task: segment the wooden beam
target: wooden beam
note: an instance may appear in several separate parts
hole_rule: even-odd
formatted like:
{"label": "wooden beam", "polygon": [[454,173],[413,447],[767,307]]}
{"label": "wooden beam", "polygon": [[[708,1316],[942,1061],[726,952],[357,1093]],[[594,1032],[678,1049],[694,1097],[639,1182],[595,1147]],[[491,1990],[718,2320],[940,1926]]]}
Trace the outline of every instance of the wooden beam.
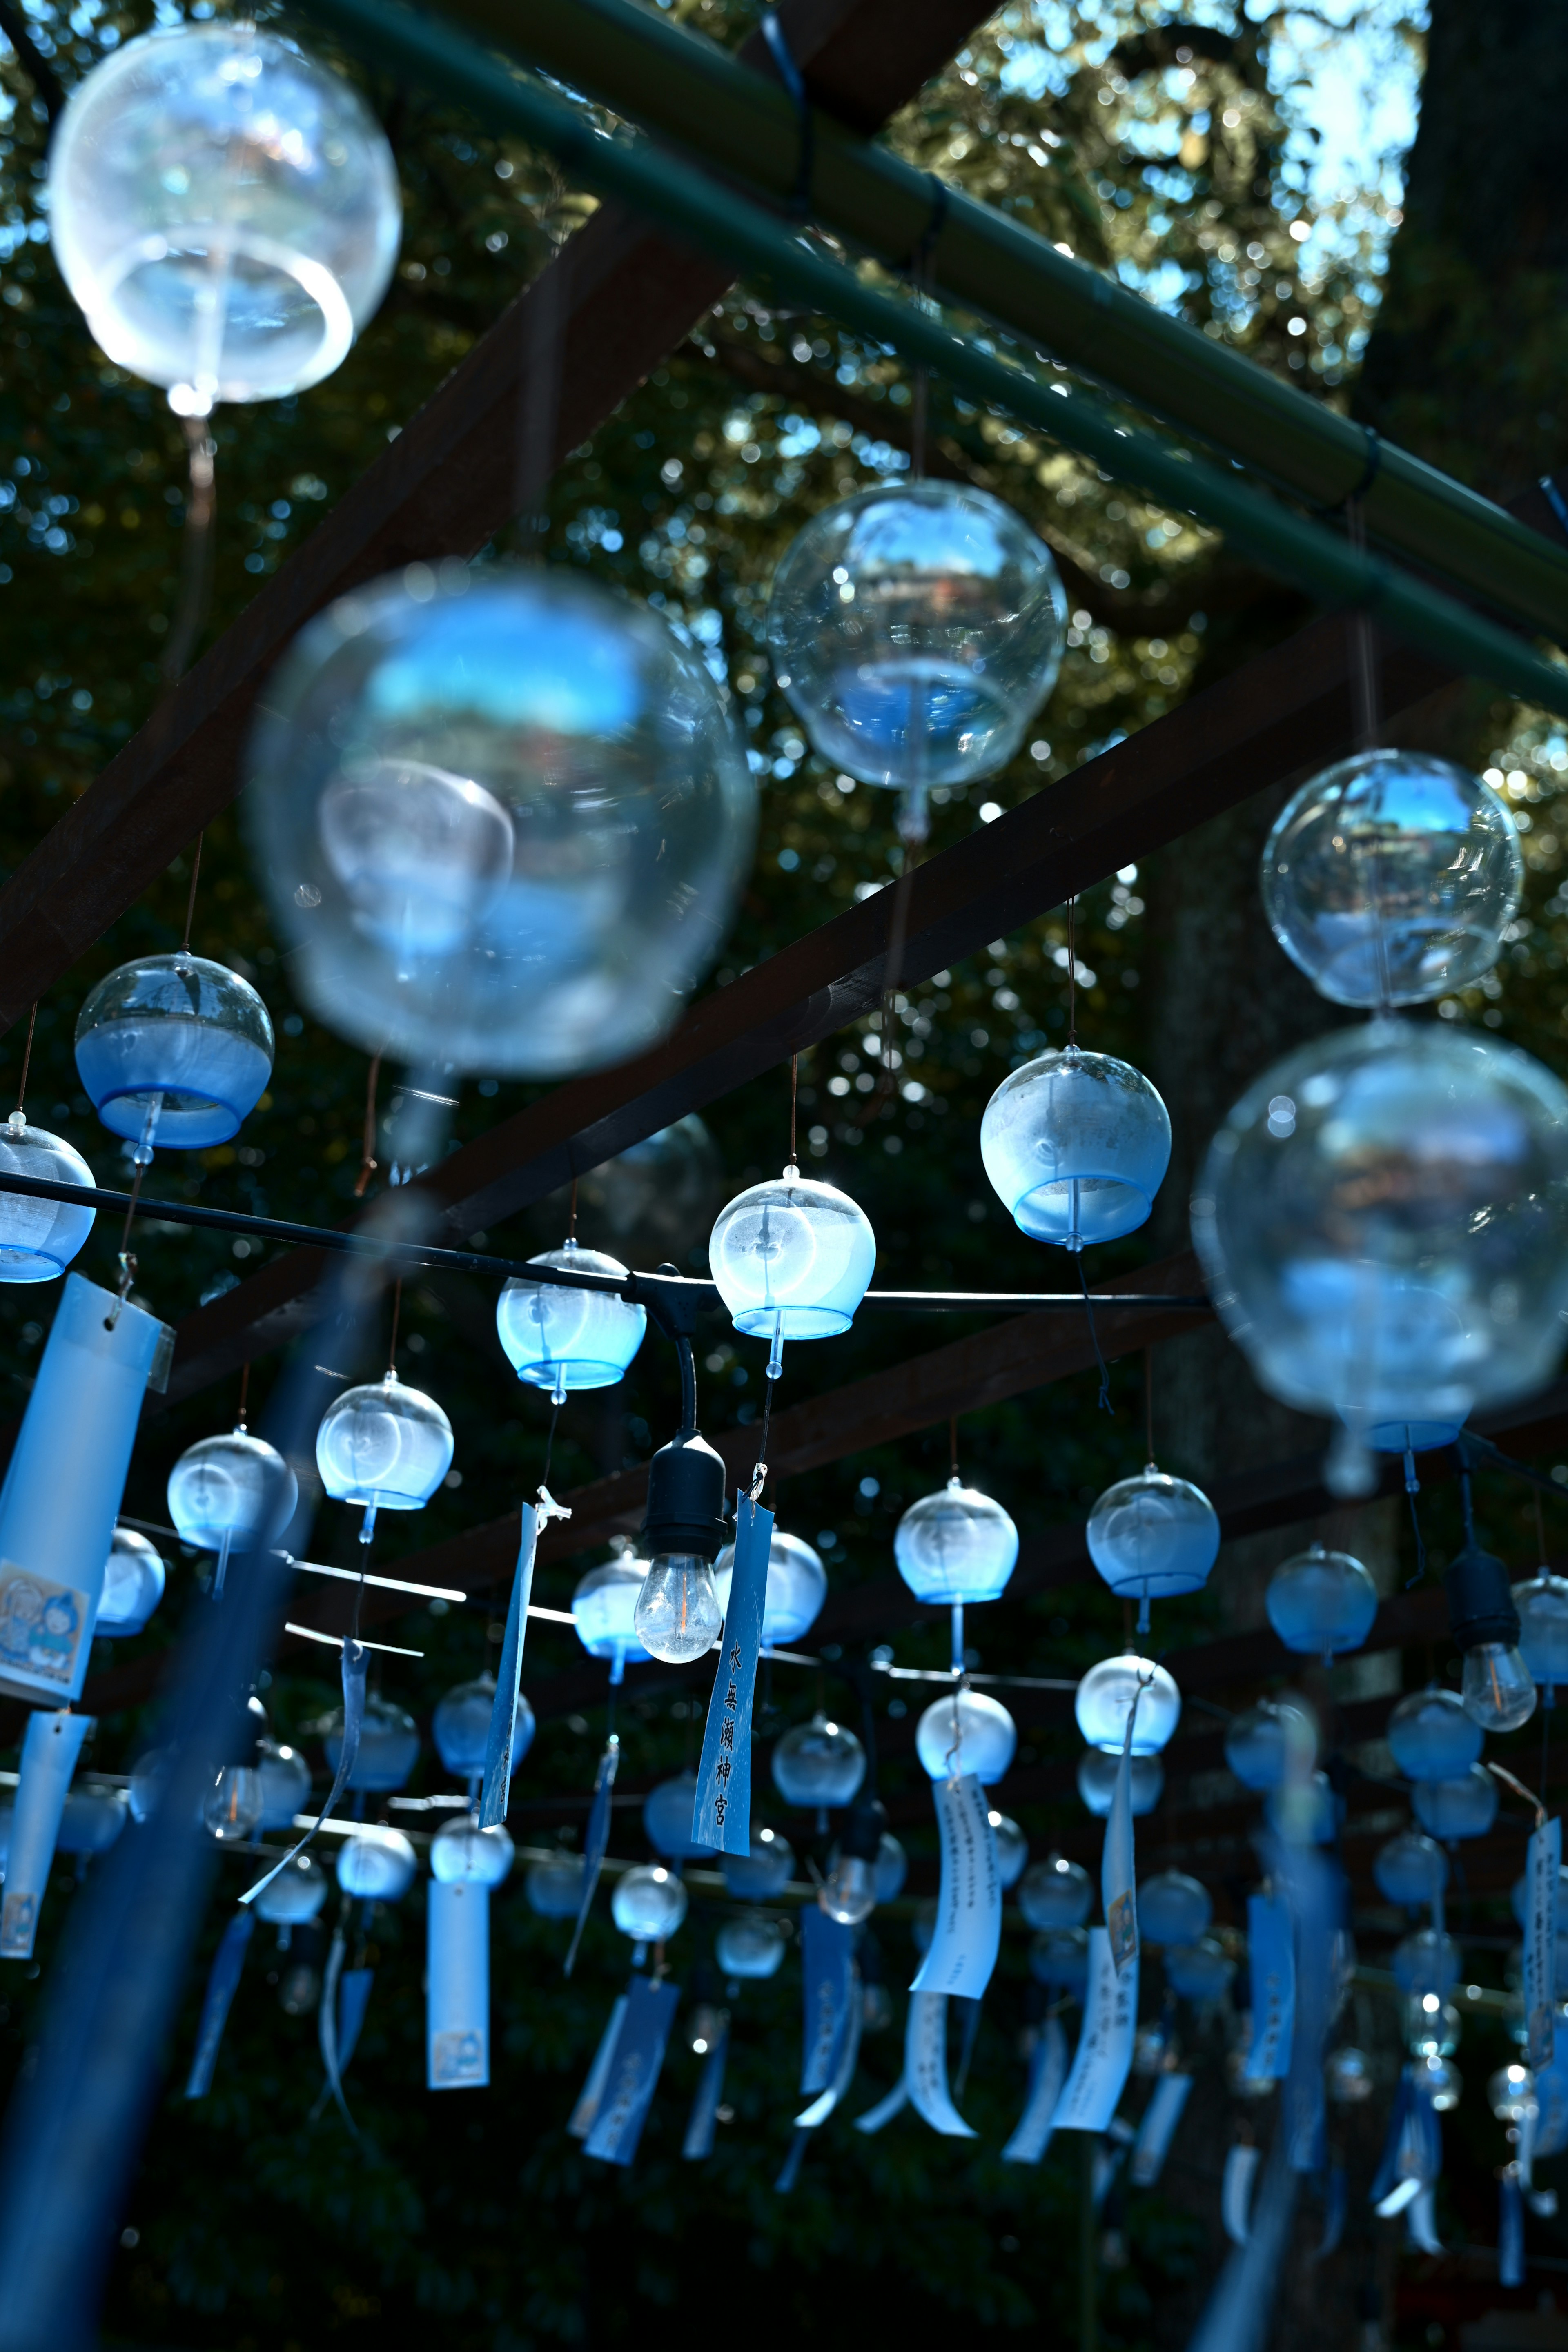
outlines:
{"label": "wooden beam", "polygon": [[[546,352],[555,371],[546,473],[601,425],[729,289],[729,269],[669,241],[618,205],[605,204],[494,327],[0,889],[0,1031],[26,1013],[235,797],[241,783],[241,751],[258,695],[271,667],[312,614],[353,587],[417,560],[471,555],[529,503],[540,486],[521,459],[531,429],[529,366]],[[877,127],[942,67],[983,15],[972,0],[781,0],[784,31],[816,102],[862,131]],[[773,72],[765,40],[754,32],[739,55],[756,70]]]}

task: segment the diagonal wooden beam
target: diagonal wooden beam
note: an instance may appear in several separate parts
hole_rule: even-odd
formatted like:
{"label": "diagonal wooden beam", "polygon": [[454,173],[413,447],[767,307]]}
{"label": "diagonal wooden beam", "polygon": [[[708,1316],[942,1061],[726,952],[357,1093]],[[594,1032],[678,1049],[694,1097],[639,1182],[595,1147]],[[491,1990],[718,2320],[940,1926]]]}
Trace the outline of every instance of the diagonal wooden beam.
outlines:
{"label": "diagonal wooden beam", "polygon": [[[306,620],[348,589],[416,560],[471,555],[517,514],[539,488],[519,458],[533,429],[528,391],[529,362],[548,351],[556,372],[546,473],[600,426],[728,290],[729,269],[657,234],[620,205],[605,204],[496,325],[0,890],[0,1031],[50,988],[238,793],[242,745],[266,675]],[[874,128],[916,93],[984,16],[973,0],[780,0],[784,33],[816,103],[862,131]],[[773,70],[760,32],[739,53],[757,71]]]}

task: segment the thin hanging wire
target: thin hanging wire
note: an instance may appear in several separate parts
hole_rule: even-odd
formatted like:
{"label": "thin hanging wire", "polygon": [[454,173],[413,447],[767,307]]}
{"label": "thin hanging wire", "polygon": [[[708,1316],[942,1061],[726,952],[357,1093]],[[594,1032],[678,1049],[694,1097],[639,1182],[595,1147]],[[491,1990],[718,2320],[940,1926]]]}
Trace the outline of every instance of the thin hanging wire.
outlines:
{"label": "thin hanging wire", "polygon": [[562,1408],[560,1400],[553,1400],[547,1435],[547,1442],[540,1485],[542,1490],[548,1491],[558,1417]]}
{"label": "thin hanging wire", "polygon": [[1151,1471],[1155,1467],[1155,1454],[1153,1433],[1153,1417],[1152,1345],[1144,1348],[1144,1403],[1146,1465]]}
{"label": "thin hanging wire", "polygon": [[574,1171],[571,1187],[569,1215],[569,1240],[574,1244],[576,1239],[578,1209],[578,1177]]}
{"label": "thin hanging wire", "polygon": [[377,1135],[377,1090],[382,1055],[379,1050],[373,1057],[368,1067],[364,1119],[362,1142],[362,1161],[354,1187],[354,1198],[363,1199],[379,1165],[375,1156]]}
{"label": "thin hanging wire", "polygon": [[196,838],[190,887],[188,891],[181,953],[187,956],[191,950],[191,939],[205,838],[205,829]]}
{"label": "thin hanging wire", "polygon": [[523,559],[542,562],[549,522],[549,486],[555,468],[555,444],[560,416],[563,352],[561,246],[558,215],[565,184],[554,173],[539,219],[549,251],[547,260],[526,291],[521,306],[523,354],[518,396],[514,498]]}
{"label": "thin hanging wire", "polygon": [[1068,999],[1068,1048],[1076,1047],[1076,1003],[1078,962],[1076,950],[1076,920],[1077,897],[1075,893],[1068,900],[1067,908]]}
{"label": "thin hanging wire", "polygon": [[237,1428],[243,1433],[247,1427],[247,1399],[251,1366],[248,1360],[243,1365],[237,1418]]}
{"label": "thin hanging wire", "polygon": [[208,416],[181,418],[187,448],[188,487],[182,545],[181,577],[174,619],[160,666],[166,690],[172,690],[185,674],[209,614],[212,588],[214,523],[216,513],[216,443],[211,435]]}
{"label": "thin hanging wire", "polygon": [[14,1132],[20,1132],[26,1126],[25,1101],[37,1017],[38,1005],[36,1000],[31,1008],[28,1028],[18,1087],[16,1104],[9,1123]]}
{"label": "thin hanging wire", "polygon": [[792,1054],[790,1066],[791,1076],[789,1165],[798,1168],[798,1150],[797,1129],[799,1055],[797,1052]]}
{"label": "thin hanging wire", "polygon": [[400,1317],[403,1278],[400,1275],[395,1281],[392,1321],[387,1375],[388,1379],[395,1378],[395,1359]]}
{"label": "thin hanging wire", "polygon": [[958,1422],[956,1414],[950,1417],[949,1428],[950,1435],[950,1475],[955,1479],[959,1476],[959,1462],[957,1431]]}

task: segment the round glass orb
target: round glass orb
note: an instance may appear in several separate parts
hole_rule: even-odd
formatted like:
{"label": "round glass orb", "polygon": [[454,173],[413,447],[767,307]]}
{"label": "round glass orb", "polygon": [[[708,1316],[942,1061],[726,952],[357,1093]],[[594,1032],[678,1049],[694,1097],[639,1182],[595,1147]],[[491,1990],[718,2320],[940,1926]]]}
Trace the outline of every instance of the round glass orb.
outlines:
{"label": "round glass orb", "polygon": [[68,1855],[90,1856],[104,1853],[117,1842],[129,1817],[129,1801],[124,1790],[88,1781],[70,1788],[67,1793],[57,1838],[57,1851]]}
{"label": "round glass orb", "polygon": [[258,1825],[263,1802],[259,1773],[250,1766],[231,1766],[220,1769],[203,1803],[202,1822],[215,1840],[223,1843],[247,1841]]}
{"label": "round glass orb", "polygon": [[1365,2053],[1352,2045],[1343,2045],[1328,2054],[1325,2063],[1326,2087],[1330,2101],[1341,2105],[1359,2105],[1371,2096],[1375,2087],[1373,2070]]}
{"label": "round glass orb", "polygon": [[1462,2077],[1450,2059],[1435,2053],[1429,2053],[1412,2062],[1409,2073],[1437,2114],[1450,2112],[1459,2105],[1462,2095]]}
{"label": "round glass orb", "polygon": [[[1522,1874],[1514,1884],[1510,1891],[1510,1904],[1515,1920],[1523,1930],[1528,1923],[1529,1878]],[[1568,1936],[1568,1865],[1560,1870],[1558,1892],[1559,1937]],[[1568,1995],[1568,1981],[1564,1982],[1564,1992]]]}
{"label": "round glass orb", "polygon": [[908,1855],[897,1837],[889,1832],[884,1832],[880,1837],[875,1868],[876,1900],[879,1905],[894,1901],[902,1890],[908,1871]]}
{"label": "round glass orb", "polygon": [[[1100,1819],[1109,1817],[1113,1800],[1121,1756],[1091,1748],[1079,1759],[1077,1773],[1079,1796],[1091,1814]],[[1133,1755],[1131,1759],[1131,1808],[1134,1818],[1148,1814],[1158,1804],[1163,1790],[1163,1770],[1157,1758]]]}
{"label": "round glass orb", "polygon": [[416,1855],[412,1844],[400,1831],[384,1826],[356,1828],[353,1835],[344,1839],[335,1864],[339,1885],[349,1896],[367,1901],[395,1902],[406,1892],[416,1874]]}
{"label": "round glass orb", "polygon": [[786,1803],[800,1809],[837,1809],[851,1803],[859,1790],[866,1773],[866,1753],[856,1735],[826,1718],[819,1710],[808,1724],[795,1726],[781,1737],[773,1750],[772,1771],[774,1785]]}
{"label": "round glass orb", "polygon": [[664,1941],[675,1934],[683,1921],[688,1908],[687,1890],[679,1878],[661,1865],[643,1865],[624,1873],[616,1884],[612,1897],[612,1914],[616,1928],[637,1943]]}
{"label": "round glass orb", "polygon": [[1017,1900],[1022,1916],[1030,1927],[1040,1930],[1080,1927],[1086,1923],[1093,1906],[1093,1887],[1089,1873],[1081,1864],[1057,1854],[1029,1867],[1019,1883]]}
{"label": "round glass orb", "polygon": [[1212,1899],[1201,1883],[1184,1873],[1170,1869],[1146,1881],[1137,1892],[1137,1912],[1140,1933],[1145,1941],[1164,1946],[1194,1944],[1205,1934],[1213,1915]]}
{"label": "round glass orb", "polygon": [[[487,1674],[450,1689],[437,1705],[432,1720],[433,1740],[444,1768],[455,1776],[468,1781],[483,1777],[496,1690],[495,1679]],[[534,1714],[525,1696],[520,1690],[512,1739],[511,1768],[515,1770],[531,1746],[536,1728]]]}
{"label": "round glass orb", "polygon": [[1331,1843],[1337,1835],[1342,1815],[1342,1805],[1326,1774],[1318,1769],[1300,1780],[1288,1777],[1266,1793],[1265,1814],[1271,1827],[1287,1841],[1300,1845]]}
{"label": "round glass orb", "polygon": [[1463,2022],[1458,2006],[1430,1991],[1412,1997],[1405,2001],[1404,2021],[1406,2046],[1415,2059],[1448,2058],[1459,2044]]}
{"label": "round glass orb", "polygon": [[525,1899],[535,1916],[552,1919],[576,1918],[581,1907],[584,1880],[582,1857],[563,1853],[531,1864],[524,1880]]}
{"label": "round glass orb", "polygon": [[179,1457],[168,1480],[167,1502],[172,1522],[184,1544],[226,1555],[235,1541],[274,1541],[293,1518],[298,1502],[298,1483],[293,1470],[271,1444],[238,1427],[233,1432],[196,1442]]}
{"label": "round glass orb", "polygon": [[711,1848],[693,1843],[691,1834],[698,1784],[695,1772],[686,1771],[657,1785],[645,1801],[642,1816],[645,1833],[653,1851],[668,1860],[686,1860],[710,1853]]}
{"label": "round glass orb", "polygon": [[1436,1782],[1458,1779],[1477,1762],[1483,1746],[1483,1732],[1466,1711],[1458,1694],[1435,1685],[1401,1699],[1391,1712],[1386,1733],[1388,1745],[1400,1771],[1414,1782]]}
{"label": "round glass orb", "polygon": [[1091,1509],[1087,1527],[1088,1549],[1098,1571],[1113,1594],[1141,1600],[1145,1629],[1150,1601],[1182,1596],[1202,1589],[1216,1558],[1221,1536],[1218,1517],[1207,1497],[1192,1483],[1162,1472],[1152,1464],[1135,1476],[1120,1482],[1101,1494]]}
{"label": "round glass orb", "polygon": [[117,1526],[105,1571],[102,1592],[93,1629],[95,1635],[120,1639],[141,1633],[158,1606],[165,1589],[166,1570],[163,1560],[149,1539],[134,1529]]}
{"label": "round glass orb", "polygon": [[415,1510],[425,1507],[449,1470],[454,1454],[453,1432],[445,1412],[432,1398],[402,1383],[390,1370],[382,1381],[348,1389],[327,1409],[317,1433],[316,1458],[324,1490],[331,1498],[384,1510]]}
{"label": "round glass orb", "polygon": [[[503,1349],[523,1382],[549,1391],[560,1402],[568,1392],[615,1385],[622,1380],[646,1333],[647,1310],[617,1295],[511,1277],[505,1284],[497,1304],[497,1328]],[[628,1270],[616,1259],[569,1240],[562,1247],[535,1255],[529,1263],[584,1273],[626,1278]]]}
{"label": "round glass orb", "polygon": [[1128,1716],[1137,1702],[1131,1746],[1133,1757],[1152,1757],[1163,1749],[1176,1728],[1181,1711],[1180,1692],[1169,1673],[1156,1663],[1126,1654],[1100,1662],[1080,1679],[1074,1702],[1079,1729],[1089,1745],[1119,1755],[1124,1743]]}
{"label": "round glass orb", "polygon": [[1031,1939],[1028,1962],[1033,1978],[1047,1989],[1079,1996],[1086,1990],[1088,1979],[1088,1933],[1081,1926],[1045,1929]]}
{"label": "round glass orb", "polygon": [[917,1499],[901,1516],[894,1535],[895,1560],[903,1580],[919,1601],[933,1604],[987,1602],[998,1599],[1011,1576],[1018,1553],[1018,1530],[1005,1509],[992,1498],[963,1485],[955,1473],[942,1490]]}
{"label": "round glass orb", "polygon": [[1303,1771],[1315,1764],[1317,1749],[1315,1727],[1305,1707],[1293,1702],[1265,1701],[1234,1717],[1226,1734],[1225,1751],[1228,1769],[1247,1787],[1261,1792],[1281,1785],[1293,1759],[1298,1757]]}
{"label": "round glass orb", "polygon": [[1441,1895],[1449,1881],[1448,1858],[1432,1838],[1416,1830],[1405,1830],[1387,1842],[1373,1857],[1373,1871],[1376,1885],[1387,1901],[1412,1909],[1426,1906]]}
{"label": "round glass orb", "polygon": [[1012,510],[984,490],[944,482],[892,482],[866,490],[818,513],[793,541],[775,572],[766,629],[774,674],[821,757],[864,782],[910,790],[966,783],[1005,766],[1054,684],[1065,645],[1068,603],[1050,551]]}
{"label": "round glass orb", "polygon": [[995,1845],[998,1876],[1004,1892],[1013,1886],[1024,1874],[1028,1863],[1028,1841],[1017,1822],[993,1809],[987,1815]]}
{"label": "round glass orb", "polygon": [[[92,1228],[97,1213],[91,1208],[6,1192],[0,1194],[0,1282],[30,1283],[55,1278],[77,1256]],[[0,1128],[0,1173],[92,1189],[96,1181],[89,1165],[68,1142],[30,1124],[16,1110]]]}
{"label": "round glass orb", "polygon": [[627,1551],[588,1570],[574,1591],[572,1609],[577,1636],[590,1656],[610,1660],[617,1670],[624,1662],[646,1662],[649,1654],[639,1639],[635,1622],[636,1608],[647,1574],[647,1564]]}
{"label": "round glass orb", "polygon": [[[707,1234],[724,1195],[723,1163],[717,1145],[703,1120],[692,1112],[578,1178],[578,1230],[595,1247],[611,1249],[630,1266],[685,1262],[690,1249]],[[535,1204],[529,1219],[534,1229],[552,1241],[569,1219],[571,1187],[562,1187]]]}
{"label": "round glass orb", "polygon": [[322,1022],[360,1045],[417,1064],[544,1079],[626,1058],[663,1035],[723,938],[752,850],[757,799],[745,755],[704,661],[655,613],[562,567],[419,563],[348,594],[307,625],[274,674],[249,747],[247,810],[254,858],[289,956],[290,981]]}
{"label": "round glass orb", "polygon": [[398,252],[401,210],[396,167],[384,133],[354,89],[276,36],[238,22],[160,31],[129,43],[98,65],[70,95],[48,156],[52,234],[63,275],[99,345],[118,366],[168,391],[181,415],[205,415],[215,402],[274,399],[312,385],[336,368],[384,296]]}
{"label": "round glass orb", "polygon": [[1325,997],[1335,1003],[1384,1009],[1432,1000],[1480,979],[1498,961],[1503,932],[1521,903],[1525,866],[1514,822],[1504,802],[1483,781],[1454,764],[1421,751],[1378,748],[1337,762],[1302,786],[1281,811],[1262,853],[1260,877],[1265,909],[1278,941]]}
{"label": "round glass orb", "polygon": [[713,1649],[723,1622],[710,1563],[698,1553],[659,1553],[650,1561],[634,1611],[634,1625],[643,1648],[654,1659],[673,1664],[689,1664]]}
{"label": "round glass orb", "polygon": [[985,1786],[1002,1779],[1013,1760],[1017,1742],[1016,1726],[1007,1709],[989,1694],[957,1685],[951,1696],[943,1694],[923,1711],[917,1724],[916,1745],[920,1763],[933,1781],[972,1775]]}
{"label": "round glass orb", "polygon": [[257,1769],[262,1790],[261,1829],[273,1830],[293,1827],[296,1816],[308,1807],[311,1787],[311,1774],[306,1759],[290,1746],[268,1740],[259,1743]]}
{"label": "round glass orb", "polygon": [[1450,1936],[1426,1926],[1405,1937],[1395,1948],[1391,1963],[1397,1990],[1407,1998],[1433,1995],[1442,2001],[1459,1980],[1460,1958],[1459,1948]]}
{"label": "round glass orb", "polygon": [[875,1863],[860,1856],[847,1855],[836,1849],[826,1877],[817,1889],[817,1905],[825,1915],[838,1924],[852,1927],[861,1926],[876,1908]]}
{"label": "round glass orb", "polygon": [[432,1840],[429,1859],[432,1877],[442,1884],[464,1884],[490,1888],[500,1885],[510,1872],[514,1857],[514,1844],[504,1826],[480,1827],[476,1818],[461,1817],[448,1822]]}
{"label": "round glass orb", "polygon": [[1274,1571],[1265,1595],[1269,1622],[1288,1649],[1328,1659],[1360,1648],[1371,1632],[1379,1601],[1370,1571],[1351,1555],[1314,1543],[1308,1550],[1293,1556]]}
{"label": "round glass orb", "polygon": [[1512,1598],[1521,1623],[1520,1649],[1527,1670],[1537,1685],[1555,1687],[1568,1683],[1568,1580],[1543,1569],[1538,1576],[1512,1587]]}
{"label": "round glass orb", "polygon": [[[413,1716],[382,1696],[372,1695],[365,1699],[358,1751],[347,1784],[350,1788],[374,1793],[389,1793],[404,1788],[419,1757],[420,1738]],[[342,1711],[339,1707],[330,1718],[322,1739],[327,1760],[334,1776],[341,1761],[342,1744]]]}
{"label": "round glass orb", "polygon": [[1530,2111],[1536,2104],[1535,2077],[1528,2067],[1519,2063],[1510,2063],[1494,2073],[1488,2081],[1487,2098],[1495,2118],[1507,2124],[1517,2126],[1522,2123]]}
{"label": "round glass orb", "polygon": [[1177,1995],[1200,2004],[1215,2003],[1226,1998],[1236,1974],[1236,1964],[1215,1939],[1205,1936],[1190,1944],[1171,1946],[1163,1955],[1163,1968],[1167,1987]]}
{"label": "round glass orb", "polygon": [[325,1904],[330,1887],[329,1874],[321,1863],[310,1853],[301,1853],[287,1864],[255,1899],[256,1916],[270,1925],[290,1927],[314,1920]]}
{"label": "round glass orb", "polygon": [[82,1085],[107,1129],[136,1144],[138,1158],[151,1159],[153,1147],[202,1150],[230,1140],[261,1097],[271,1075],[275,1042],[270,1016],[257,991],[226,966],[182,951],[138,958],[110,973],[90,991],[80,1010],[75,1034],[75,1056]]}
{"label": "round glass orb", "polygon": [[765,1979],[775,1974],[784,1958],[787,1938],[782,1924],[774,1920],[752,1915],[743,1915],[722,1923],[714,1940],[718,1967],[729,1978],[743,1980]]}
{"label": "round glass orb", "polygon": [[[770,1544],[762,1640],[764,1647],[786,1645],[805,1635],[819,1613],[826,1595],[827,1575],[818,1553],[801,1538],[774,1529]],[[730,1543],[721,1549],[713,1566],[713,1583],[721,1615],[727,1620],[733,1569],[734,1547]]]}
{"label": "round glass orb", "polygon": [[720,1864],[729,1894],[735,1897],[757,1902],[774,1899],[793,1879],[795,1855],[788,1840],[772,1828],[764,1827],[752,1831],[750,1853],[744,1856],[722,1853]]}
{"label": "round glass orb", "polygon": [[848,1328],[875,1269],[876,1243],[870,1223],[856,1202],[831,1184],[804,1178],[792,1163],[778,1179],[741,1192],[720,1213],[709,1240],[710,1273],[738,1332],[781,1341],[837,1335]]}
{"label": "round glass orb", "polygon": [[1485,1836],[1493,1826],[1499,1808],[1499,1785],[1483,1766],[1477,1764],[1454,1779],[1417,1781],[1412,1789],[1412,1806],[1425,1831],[1446,1843]]}
{"label": "round glass orb", "polygon": [[1142,1074],[1119,1059],[1070,1046],[1047,1050],[1011,1073],[989,1100],[980,1127],[982,1157],[989,1182],[1020,1229],[1030,1237],[1074,1251],[1130,1234],[1146,1222],[1172,1151],[1170,1118],[1162,1098]]}
{"label": "round glass orb", "polygon": [[1452,1024],[1379,1022],[1338,1030],[1288,1056],[1242,1097],[1215,1139],[1194,1193],[1192,1231],[1216,1307],[1264,1388],[1296,1409],[1341,1415],[1374,1447],[1386,1432],[1403,1448],[1407,1424],[1434,1423],[1450,1433],[1475,1406],[1503,1402],[1545,1384],[1556,1368],[1568,1296],[1568,1089],[1528,1055]]}

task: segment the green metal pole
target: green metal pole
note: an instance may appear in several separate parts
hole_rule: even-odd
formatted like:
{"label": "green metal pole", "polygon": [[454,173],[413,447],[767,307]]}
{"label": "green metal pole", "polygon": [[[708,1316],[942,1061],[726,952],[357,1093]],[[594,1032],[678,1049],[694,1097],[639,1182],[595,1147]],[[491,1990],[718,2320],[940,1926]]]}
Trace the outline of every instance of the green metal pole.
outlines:
{"label": "green metal pole", "polygon": [[1449,667],[1479,674],[1521,699],[1568,718],[1568,674],[1507,631],[1248,487],[1238,471],[1221,469],[1115,419],[1089,394],[1038,378],[966,341],[918,303],[891,300],[851,270],[807,247],[784,223],[647,143],[603,135],[583,114],[518,78],[458,34],[382,0],[309,0],[309,12],[373,59],[470,109],[483,121],[552,152],[569,170],[663,222],[684,240],[772,281],[819,314],[833,316],[945,378],[983,404],[1009,413],[1166,505],[1195,514],[1224,531],[1228,541],[1323,604],[1364,608]]}
{"label": "green metal pole", "polygon": [[[1335,509],[1367,478],[1370,445],[1363,429],[1246,357],[1165,314],[1007,215],[948,188],[927,264],[941,292],[1312,504]],[[793,195],[799,177],[800,127],[794,105],[777,84],[638,0],[437,0],[441,9],[510,55],[536,65],[777,200]],[[1373,539],[1568,646],[1568,551],[1394,445],[1383,443],[1362,502]],[[880,147],[816,111],[807,191],[811,215],[897,269],[904,269],[933,225],[933,181]]]}

